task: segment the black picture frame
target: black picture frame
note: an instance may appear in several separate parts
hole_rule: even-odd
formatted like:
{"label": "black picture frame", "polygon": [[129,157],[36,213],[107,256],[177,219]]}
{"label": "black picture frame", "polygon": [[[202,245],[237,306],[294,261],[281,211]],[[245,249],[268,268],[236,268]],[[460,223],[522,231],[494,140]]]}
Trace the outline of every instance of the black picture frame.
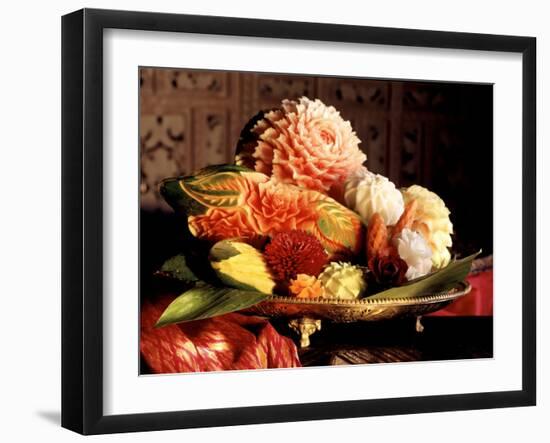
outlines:
{"label": "black picture frame", "polygon": [[[536,405],[536,89],[536,38],[526,37],[433,31],[219,17],[84,9],[64,16],[62,22],[62,426],[83,434],[93,434],[281,422],[524,406]],[[102,146],[103,128],[103,30],[107,28],[309,40],[435,48],[447,48],[518,53],[522,55],[523,78],[522,117],[522,193],[523,197],[522,270],[522,390],[511,391],[297,404],[275,405],[106,416],[103,411],[103,274],[103,150]]]}

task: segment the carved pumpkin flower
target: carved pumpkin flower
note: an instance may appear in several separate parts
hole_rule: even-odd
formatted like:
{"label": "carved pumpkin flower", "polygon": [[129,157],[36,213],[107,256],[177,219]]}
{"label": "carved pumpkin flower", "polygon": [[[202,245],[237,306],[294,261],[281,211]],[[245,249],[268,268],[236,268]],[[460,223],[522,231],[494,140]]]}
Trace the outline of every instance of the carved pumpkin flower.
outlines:
{"label": "carved pumpkin flower", "polygon": [[264,113],[257,121],[255,125],[246,125],[237,148],[236,163],[266,174],[277,182],[297,185],[305,188],[327,193],[334,187],[341,186],[342,182],[352,173],[361,168],[366,156],[358,147],[360,141],[353,130],[349,121],[345,121],[334,107],[326,105],[318,99],[311,100],[305,96],[296,101],[284,99],[281,108]]}
{"label": "carved pumpkin flower", "polygon": [[325,292],[324,288],[321,283],[316,277],[305,274],[298,274],[296,278],[292,280],[289,289],[290,293],[298,298],[317,298],[325,296]]}

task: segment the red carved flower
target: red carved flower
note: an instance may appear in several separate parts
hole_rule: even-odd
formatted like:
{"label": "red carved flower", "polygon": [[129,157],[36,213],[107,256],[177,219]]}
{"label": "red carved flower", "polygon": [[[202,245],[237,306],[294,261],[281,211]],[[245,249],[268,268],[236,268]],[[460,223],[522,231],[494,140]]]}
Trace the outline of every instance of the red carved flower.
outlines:
{"label": "red carved flower", "polygon": [[408,264],[396,254],[391,254],[387,255],[378,255],[369,259],[368,266],[372,273],[376,282],[380,285],[385,287],[398,286],[406,281],[405,275],[408,269]]}
{"label": "red carved flower", "polygon": [[299,274],[306,274],[314,277],[318,276],[325,264],[327,263],[328,257],[323,247],[317,238],[307,232],[298,230],[294,230],[277,234],[272,239],[265,249],[264,256],[274,275],[277,280],[285,285],[289,284],[291,279],[296,279]]}

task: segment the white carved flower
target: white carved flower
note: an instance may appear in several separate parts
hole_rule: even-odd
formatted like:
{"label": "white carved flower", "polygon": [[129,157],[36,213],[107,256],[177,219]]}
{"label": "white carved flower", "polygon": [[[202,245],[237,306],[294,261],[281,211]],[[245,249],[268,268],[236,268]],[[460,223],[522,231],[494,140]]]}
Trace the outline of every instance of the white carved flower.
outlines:
{"label": "white carved flower", "polygon": [[406,279],[411,280],[426,275],[431,271],[432,265],[432,251],[427,242],[421,234],[405,227],[401,232],[394,240],[394,245],[396,246],[399,256],[408,264],[408,269],[405,275]]}
{"label": "white carved flower", "polygon": [[344,190],[344,197],[346,205],[351,209],[360,214],[367,224],[375,213],[379,213],[383,219],[386,225],[393,225],[398,221],[404,210],[404,202],[402,194],[388,178],[378,174],[374,174],[362,168],[358,173],[351,175],[345,183]]}

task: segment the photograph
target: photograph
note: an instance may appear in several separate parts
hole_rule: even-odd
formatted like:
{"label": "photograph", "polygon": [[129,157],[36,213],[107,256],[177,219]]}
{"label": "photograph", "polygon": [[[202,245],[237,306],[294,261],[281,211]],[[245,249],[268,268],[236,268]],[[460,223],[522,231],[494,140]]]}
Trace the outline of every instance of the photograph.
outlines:
{"label": "photograph", "polygon": [[278,369],[493,358],[493,84],[328,76],[309,74],[211,70],[141,65],[136,73],[139,83],[139,186],[139,348],[139,375]]}

